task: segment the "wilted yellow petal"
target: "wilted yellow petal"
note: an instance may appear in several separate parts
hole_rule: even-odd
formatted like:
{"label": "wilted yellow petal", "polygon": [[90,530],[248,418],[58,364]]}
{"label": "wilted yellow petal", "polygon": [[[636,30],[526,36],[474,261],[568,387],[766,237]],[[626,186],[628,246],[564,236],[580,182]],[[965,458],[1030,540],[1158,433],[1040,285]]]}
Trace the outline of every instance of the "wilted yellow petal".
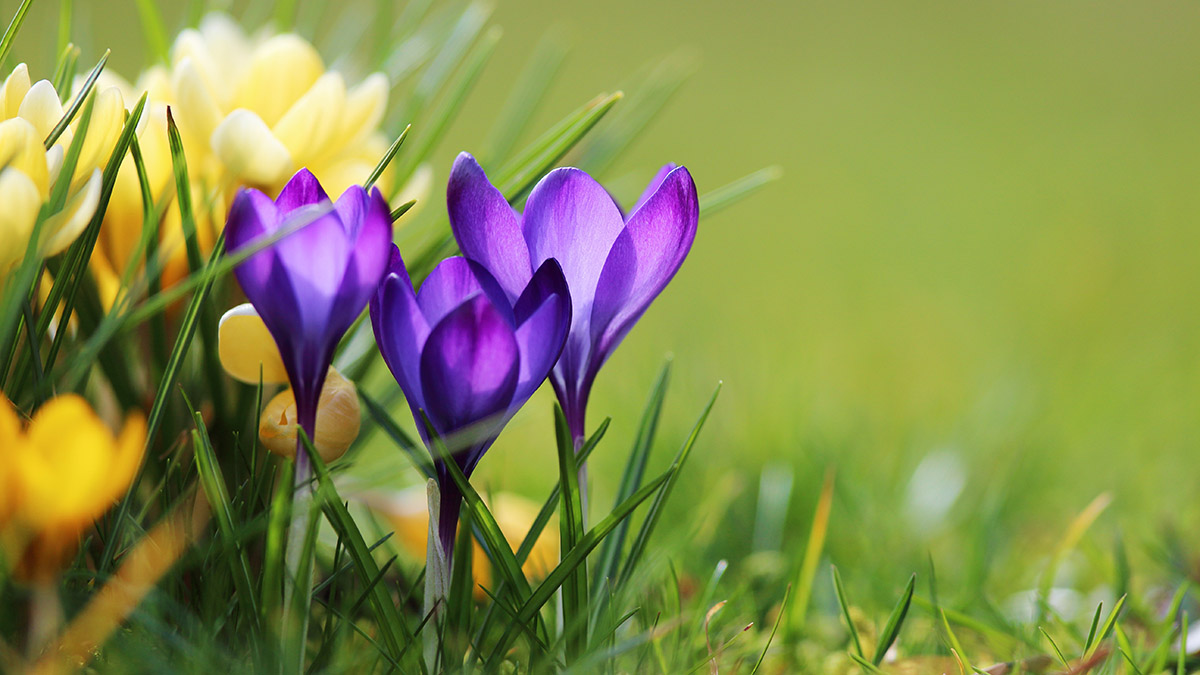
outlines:
{"label": "wilted yellow petal", "polygon": [[254,51],[251,61],[241,75],[235,90],[234,106],[255,111],[268,126],[274,125],[297,100],[310,89],[324,71],[322,60],[312,45],[294,34],[283,34],[268,39]]}
{"label": "wilted yellow petal", "polygon": [[47,80],[40,80],[32,85],[18,109],[18,115],[31,123],[37,131],[40,138],[45,139],[61,120],[64,114],[64,109],[54,86]]}
{"label": "wilted yellow petal", "polygon": [[79,191],[72,195],[62,210],[46,220],[42,236],[47,237],[44,252],[48,256],[54,255],[68,248],[86,227],[94,214],[99,201],[101,185],[101,171],[96,167]]}
{"label": "wilted yellow petal", "polygon": [[293,163],[289,151],[272,133],[263,119],[250,110],[240,109],[234,111],[219,124],[212,136],[212,148],[232,176],[248,184],[265,187],[281,185],[293,173]]}
{"label": "wilted yellow petal", "polygon": [[221,317],[218,329],[218,355],[223,368],[231,377],[249,384],[258,384],[261,369],[262,381],[267,384],[288,382],[287,373],[274,340],[258,313],[250,303],[244,303],[229,310]]}
{"label": "wilted yellow petal", "polygon": [[330,141],[336,141],[346,96],[345,82],[339,73],[326,73],[294,104],[272,129],[274,136],[287,147],[296,163],[304,165],[319,155]]}
{"label": "wilted yellow petal", "polygon": [[0,94],[0,118],[9,119],[17,116],[20,105],[31,86],[31,82],[26,64],[20,62],[6,79]]}
{"label": "wilted yellow petal", "polygon": [[[313,445],[323,460],[328,463],[341,457],[357,437],[361,422],[360,406],[355,386],[335,369],[330,367],[319,399]],[[298,418],[292,389],[286,389],[274,397],[263,410],[260,422],[259,437],[265,447],[272,452],[281,456],[294,457],[298,435]]]}
{"label": "wilted yellow petal", "polygon": [[10,167],[0,170],[0,204],[4,204],[0,211],[0,285],[11,265],[23,257],[42,202],[42,198],[33,182],[23,173]]}

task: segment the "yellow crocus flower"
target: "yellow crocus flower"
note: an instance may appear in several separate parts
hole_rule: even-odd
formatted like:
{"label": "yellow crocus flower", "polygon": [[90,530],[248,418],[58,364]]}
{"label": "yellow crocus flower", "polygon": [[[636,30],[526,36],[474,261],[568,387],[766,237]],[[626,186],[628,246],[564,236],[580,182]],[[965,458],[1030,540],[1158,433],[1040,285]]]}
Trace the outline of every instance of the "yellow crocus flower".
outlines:
{"label": "yellow crocus flower", "polygon": [[14,557],[17,576],[28,581],[43,582],[53,579],[73,554],[82,533],[126,492],[141,462],[146,432],[145,422],[139,414],[130,415],[119,435],[114,435],[81,396],[64,394],[41,406],[25,430],[7,400],[0,401],[0,448],[4,449],[3,473],[5,501],[0,506],[0,532]]}
{"label": "yellow crocus flower", "polygon": [[[47,79],[32,83],[26,64],[18,64],[6,78],[0,91],[0,168],[0,234],[0,281],[15,262],[23,258],[40,211],[58,178],[67,151],[78,128],[79,119],[75,119],[47,151],[44,142],[64,115],[64,105],[53,85]],[[71,177],[67,199],[62,209],[48,218],[41,235],[40,255],[53,255],[67,248],[86,226],[94,213],[100,196],[101,170],[107,161],[123,126],[123,98],[116,88],[98,88],[88,129],[75,170]]]}

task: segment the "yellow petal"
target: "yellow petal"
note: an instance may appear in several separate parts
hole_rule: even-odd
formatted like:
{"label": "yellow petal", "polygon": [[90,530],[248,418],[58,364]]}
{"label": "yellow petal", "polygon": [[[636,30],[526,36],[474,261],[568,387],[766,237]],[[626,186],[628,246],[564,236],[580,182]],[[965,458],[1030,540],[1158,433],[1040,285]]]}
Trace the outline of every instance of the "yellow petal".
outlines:
{"label": "yellow petal", "polygon": [[299,98],[310,89],[324,70],[323,62],[313,46],[294,34],[283,34],[268,39],[255,50],[250,62],[238,81],[234,98],[234,106],[255,111],[267,125],[274,125]]}
{"label": "yellow petal", "polygon": [[373,73],[347,94],[338,141],[344,147],[356,144],[374,131],[382,120],[388,100],[389,84],[387,77],[381,73]]}
{"label": "yellow petal", "polygon": [[191,60],[194,68],[198,73],[204,86],[224,110],[231,100],[228,93],[230,88],[222,85],[225,79],[217,63],[202,34],[194,29],[184,29],[178,36],[171,50],[172,68],[177,69],[184,60]]}
{"label": "yellow petal", "polygon": [[85,179],[94,169],[104,167],[109,159],[124,124],[124,101],[120,92],[116,87],[110,87],[96,94],[91,117],[75,171],[75,180]]}
{"label": "yellow petal", "polygon": [[245,303],[229,310],[220,319],[218,330],[218,353],[220,362],[227,373],[234,378],[245,383],[258,385],[261,368],[263,384],[283,383],[289,380],[275,342],[261,318],[251,304]]}
{"label": "yellow petal", "polygon": [[208,153],[213,133],[221,121],[222,113],[193,58],[184,58],[175,68],[172,77],[172,88],[176,97],[173,107],[173,116],[187,147],[196,149],[189,153],[189,161],[196,151]]}
{"label": "yellow petal", "polygon": [[64,111],[61,101],[53,85],[47,80],[40,80],[32,85],[18,109],[18,115],[31,123],[37,131],[39,138],[44,140],[63,117]]}
{"label": "yellow petal", "polygon": [[14,118],[0,122],[0,165],[19,171],[29,178],[43,197],[47,195],[50,183],[46,152],[42,140],[34,126],[23,118]]}
{"label": "yellow petal", "polygon": [[10,167],[0,170],[0,204],[4,204],[0,211],[0,286],[11,265],[18,261],[24,256],[42,201],[41,195],[32,181],[23,173]]}
{"label": "yellow petal", "polygon": [[296,163],[305,165],[318,156],[329,142],[336,139],[336,134],[339,129],[346,93],[344,80],[339,73],[326,73],[294,104],[272,129],[274,136],[287,147]]}
{"label": "yellow petal", "polygon": [[101,184],[101,171],[97,168],[92,170],[91,174],[80,190],[72,195],[62,210],[48,218],[44,225],[43,236],[47,237],[43,254],[50,257],[68,248],[86,227],[94,214],[99,201]]}
{"label": "yellow petal", "polygon": [[71,529],[80,530],[106,510],[114,499],[107,485],[107,473],[114,455],[113,435],[81,397],[74,395],[64,395],[51,400],[36,413],[27,431],[28,450],[14,459],[24,497],[18,517],[34,529]]}
{"label": "yellow petal", "polygon": [[[10,453],[15,454],[24,450],[17,444],[23,442],[20,420],[6,397],[0,393],[0,446]],[[0,531],[4,530],[8,519],[18,503],[17,486],[8,462],[0,462]],[[4,553],[2,543],[0,543],[0,554]]]}
{"label": "yellow petal", "polygon": [[232,176],[248,184],[268,188],[282,185],[293,172],[293,162],[287,148],[273,135],[265,122],[255,113],[245,109],[239,109],[234,111],[221,122],[212,135],[212,149]]}
{"label": "yellow petal", "polygon": [[[341,457],[357,437],[361,421],[360,407],[355,386],[335,369],[330,367],[319,399],[313,445],[324,462],[331,462]],[[298,434],[297,429],[298,422],[294,396],[291,389],[286,389],[274,397],[263,410],[260,421],[259,438],[269,451],[282,456],[295,457]]]}
{"label": "yellow petal", "polygon": [[20,105],[31,86],[31,82],[26,64],[20,62],[6,79],[0,94],[0,119],[10,119],[17,116]]}
{"label": "yellow petal", "polygon": [[427,162],[418,166],[412,175],[402,188],[393,201],[397,207],[415,199],[416,203],[402,218],[396,221],[395,226],[398,227],[401,223],[410,222],[423,207],[424,203],[427,201],[432,189],[434,176],[432,166]]}
{"label": "yellow petal", "polygon": [[140,466],[144,454],[147,429],[145,419],[140,413],[134,412],[127,417],[120,434],[115,441],[115,454],[112,459],[107,476],[109,501],[116,501],[124,494],[135,477]]}
{"label": "yellow petal", "polygon": [[215,65],[221,73],[231,74],[236,72],[246,64],[250,57],[250,42],[241,26],[227,14],[214,12],[205,16],[200,23],[199,32],[212,56]]}

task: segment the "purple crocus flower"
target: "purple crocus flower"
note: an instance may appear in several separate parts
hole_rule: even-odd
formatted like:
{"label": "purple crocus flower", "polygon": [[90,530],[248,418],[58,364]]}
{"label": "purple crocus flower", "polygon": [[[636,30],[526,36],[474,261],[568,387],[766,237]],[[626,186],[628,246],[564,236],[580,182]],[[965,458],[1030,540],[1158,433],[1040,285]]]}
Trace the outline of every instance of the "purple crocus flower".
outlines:
{"label": "purple crocus flower", "polygon": [[[506,423],[546,378],[563,349],[571,319],[571,301],[562,269],[554,259],[543,262],[511,299],[483,266],[458,256],[441,261],[415,293],[399,251],[393,245],[389,269],[369,308],[379,351],[405,395],[425,443],[433,455],[440,494],[439,540],[448,557],[452,551],[462,497],[444,462],[454,460],[465,475],[469,475]],[[450,458],[437,456],[422,419],[422,411],[439,438],[444,439]]]}
{"label": "purple crocus flower", "polygon": [[686,168],[669,164],[661,168],[629,213],[624,215],[607,191],[586,173],[576,168],[560,168],[549,173],[531,191],[523,215],[515,213],[472,156],[462,152],[452,167],[447,193],[450,226],[464,256],[485,266],[494,276],[508,298],[515,298],[541,262],[554,257],[560,262],[568,283],[574,314],[566,346],[550,377],[578,448],[583,439],[587,399],[599,369],[678,270],[691,247],[697,229],[699,209],[695,185]]}
{"label": "purple crocus flower", "polygon": [[[256,189],[242,189],[232,204],[225,231],[230,253],[283,229],[299,226],[297,230],[244,260],[235,270],[236,278],[276,342],[294,392],[298,422],[311,439],[314,435],[318,400],[336,346],[374,294],[386,270],[391,240],[391,221],[388,205],[377,188],[368,193],[360,186],[349,187],[333,205],[314,175],[303,168],[288,182],[275,201]],[[297,474],[301,475],[306,455],[297,448]]]}

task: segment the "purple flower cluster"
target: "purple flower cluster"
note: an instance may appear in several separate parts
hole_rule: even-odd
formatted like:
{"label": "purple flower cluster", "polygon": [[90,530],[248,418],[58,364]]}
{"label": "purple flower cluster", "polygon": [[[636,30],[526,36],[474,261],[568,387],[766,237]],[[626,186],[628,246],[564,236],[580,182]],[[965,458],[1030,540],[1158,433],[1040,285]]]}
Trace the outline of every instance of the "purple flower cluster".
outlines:
{"label": "purple flower cluster", "polygon": [[667,165],[661,169],[632,208],[625,214],[601,185],[578,168],[551,171],[532,190],[523,213],[517,213],[470,155],[463,153],[454,163],[446,195],[451,226],[463,256],[444,259],[416,290],[397,248],[391,244],[388,206],[377,190],[350,189],[332,205],[310,172],[298,172],[274,202],[256,190],[243,190],[234,202],[226,232],[231,252],[285,227],[297,210],[324,206],[328,212],[247,259],[237,270],[237,279],[275,338],[294,388],[300,422],[311,436],[319,390],[337,343],[368,303],[377,346],[408,402],[427,448],[435,447],[424,420],[448,448],[448,457],[435,456],[442,505],[439,538],[444,551],[451,552],[462,497],[445,469],[453,460],[467,477],[510,419],[548,376],[565,413],[577,448],[584,436],[587,399],[600,367],[678,270],[693,243],[699,214],[695,185],[686,168]]}

